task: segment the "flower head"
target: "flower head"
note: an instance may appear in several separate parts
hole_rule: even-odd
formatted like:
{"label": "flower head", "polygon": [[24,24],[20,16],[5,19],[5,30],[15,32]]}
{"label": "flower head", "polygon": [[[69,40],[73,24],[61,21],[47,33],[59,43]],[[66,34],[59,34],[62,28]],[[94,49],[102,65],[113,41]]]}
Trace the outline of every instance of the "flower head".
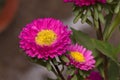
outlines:
{"label": "flower head", "polygon": [[71,41],[69,37],[70,37],[71,32],[72,31],[68,30],[67,26],[64,26],[62,22],[59,20],[58,20],[51,18],[42,18],[44,19],[39,19],[35,20],[32,22],[26,25],[22,30],[19,36],[20,40],[20,47],[25,51],[28,56],[33,57],[37,57],[39,59],[46,59],[46,60],[50,58],[55,58],[53,57],[59,56],[65,53],[67,49],[68,46],[70,45]]}
{"label": "flower head", "polygon": [[76,67],[77,68],[81,69],[82,70],[86,70],[87,71],[93,68],[94,68],[95,62],[94,57],[92,55],[92,51],[88,50],[82,46],[81,46],[77,44],[75,45],[70,46],[69,50],[70,52],[70,54],[66,56],[68,57],[70,61],[69,64],[70,64]]}
{"label": "flower head", "polygon": [[102,4],[106,3],[106,0],[64,0],[64,2],[72,2],[76,4],[78,6],[88,6],[96,4],[97,2],[104,3]]}
{"label": "flower head", "polygon": [[87,76],[87,80],[103,80],[103,79],[99,72],[95,71],[92,71],[88,77]]}

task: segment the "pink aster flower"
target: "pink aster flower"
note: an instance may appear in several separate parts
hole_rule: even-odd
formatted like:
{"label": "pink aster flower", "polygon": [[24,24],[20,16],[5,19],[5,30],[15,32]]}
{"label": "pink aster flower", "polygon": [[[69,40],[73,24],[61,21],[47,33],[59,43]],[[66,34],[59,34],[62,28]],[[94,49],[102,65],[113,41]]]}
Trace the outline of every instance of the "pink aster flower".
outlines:
{"label": "pink aster flower", "polygon": [[89,76],[88,76],[86,80],[103,80],[103,79],[99,72],[95,71],[92,71]]}
{"label": "pink aster flower", "polygon": [[106,3],[106,0],[64,0],[64,2],[72,2],[76,4],[78,6],[88,6],[96,4],[97,2],[105,4],[103,3]]}
{"label": "pink aster flower", "polygon": [[71,45],[69,48],[70,54],[67,55],[67,56],[70,61],[68,64],[68,65],[72,65],[76,67],[77,68],[81,69],[82,70],[86,70],[87,71],[94,68],[95,66],[95,61],[93,56],[92,55],[92,51],[88,50],[82,46],[81,46],[77,44],[75,45]]}
{"label": "pink aster flower", "polygon": [[51,18],[42,18],[44,19],[39,19],[35,20],[32,22],[26,25],[22,30],[19,36],[20,40],[20,47],[25,51],[28,56],[33,57],[40,59],[44,59],[46,60],[50,58],[55,58],[53,57],[59,56],[65,53],[67,49],[68,46],[70,45],[71,41],[69,37],[70,37],[71,32],[72,31],[68,30],[68,27],[64,25],[63,24],[61,21]]}

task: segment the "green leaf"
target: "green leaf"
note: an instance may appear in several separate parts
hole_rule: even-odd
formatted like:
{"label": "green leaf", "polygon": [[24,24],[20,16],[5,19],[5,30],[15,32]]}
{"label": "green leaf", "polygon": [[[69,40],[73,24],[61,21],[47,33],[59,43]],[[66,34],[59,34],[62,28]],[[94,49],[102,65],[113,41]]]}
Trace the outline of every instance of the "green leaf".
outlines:
{"label": "green leaf", "polygon": [[87,18],[87,15],[85,13],[83,16],[82,14],[81,21],[82,24],[86,22]]}
{"label": "green leaf", "polygon": [[110,62],[109,66],[108,71],[109,80],[120,80],[119,76],[120,76],[119,70],[120,70],[119,66],[114,62],[110,60],[109,62]]}
{"label": "green leaf", "polygon": [[119,58],[120,52],[120,43],[119,43],[116,49],[116,51],[118,59],[119,64],[117,65],[120,65],[120,56]]}
{"label": "green leaf", "polygon": [[94,16],[95,20],[98,20],[98,13],[99,15],[97,8],[95,6],[94,11]]}
{"label": "green leaf", "polygon": [[97,4],[98,11],[101,11],[102,9],[101,5],[99,4]]}
{"label": "green leaf", "polygon": [[33,58],[27,56],[27,59],[32,62],[35,63],[36,63],[45,67],[46,67],[47,61],[41,59]]}
{"label": "green leaf", "polygon": [[73,21],[73,23],[77,23],[78,21],[81,17],[84,11],[82,11],[84,10],[78,7],[74,6],[73,12],[74,12],[75,17]]}
{"label": "green leaf", "polygon": [[56,80],[60,80],[62,79],[58,76]]}
{"label": "green leaf", "polygon": [[86,34],[80,31],[76,30],[72,28],[71,27],[73,34],[74,35],[72,35],[76,41],[77,42],[82,45],[84,45],[86,48],[93,49],[96,47],[91,43],[93,43],[90,37]]}
{"label": "green leaf", "polygon": [[109,28],[110,25],[113,17],[113,15],[114,14],[110,13],[106,16],[105,17],[106,21],[104,30],[104,34],[106,32],[107,28]]}
{"label": "green leaf", "polygon": [[120,30],[120,25],[119,27],[119,32]]}
{"label": "green leaf", "polygon": [[98,69],[100,72],[103,78],[104,76],[104,70],[102,66],[101,66],[99,67],[98,68]]}
{"label": "green leaf", "polygon": [[110,44],[110,43],[97,40],[94,40],[94,41],[96,45],[96,49],[98,50],[111,59],[117,63],[118,63],[117,58],[117,53],[118,55],[116,48]]}
{"label": "green leaf", "polygon": [[105,21],[104,16],[101,11],[100,13],[99,11],[99,19],[104,25]]}
{"label": "green leaf", "polygon": [[77,79],[80,80],[86,80],[83,78],[84,77],[78,74],[77,75]]}
{"label": "green leaf", "polygon": [[[47,78],[47,80],[57,80],[55,79]],[[56,79],[59,80],[61,79]]]}
{"label": "green leaf", "polygon": [[114,0],[107,0],[107,3],[110,3]]}
{"label": "green leaf", "polygon": [[108,8],[104,8],[106,14],[108,15],[110,12]]}
{"label": "green leaf", "polygon": [[64,56],[61,56],[61,58],[64,62],[68,63],[69,61],[69,60],[66,56],[62,55]]}
{"label": "green leaf", "polygon": [[104,40],[106,40],[106,41],[110,38],[113,31],[119,26],[120,22],[120,10],[114,20],[114,22],[113,20],[111,24],[108,29],[107,27],[107,30],[105,30],[104,35]]}
{"label": "green leaf", "polygon": [[99,27],[99,25],[98,20],[94,19],[94,26],[97,30]]}
{"label": "green leaf", "polygon": [[69,69],[65,72],[68,74],[72,76],[73,75],[74,75],[75,70],[73,69]]}
{"label": "green leaf", "polygon": [[71,80],[78,80],[76,75],[74,75]]}
{"label": "green leaf", "polygon": [[119,12],[120,8],[120,1],[117,6],[115,8],[114,12],[117,14]]}
{"label": "green leaf", "polygon": [[79,70],[79,75],[83,77],[84,78],[86,78],[90,73],[90,71],[85,71]]}
{"label": "green leaf", "polygon": [[89,24],[91,27],[93,23],[88,19],[87,18],[86,23]]}
{"label": "green leaf", "polygon": [[102,62],[103,64],[104,59],[103,61],[103,58],[98,58],[97,57],[95,66],[98,67]]}
{"label": "green leaf", "polygon": [[87,9],[83,15],[82,13],[81,19],[81,23],[83,23],[87,22],[91,23],[91,21],[87,18],[91,16],[91,10],[89,9]]}
{"label": "green leaf", "polygon": [[86,13],[86,14],[88,17],[91,16],[91,10],[89,8]]}
{"label": "green leaf", "polygon": [[51,71],[52,69],[52,67],[50,63],[48,62],[47,61],[46,67],[48,71]]}
{"label": "green leaf", "polygon": [[78,22],[78,21],[82,15],[82,14],[83,13],[79,14],[74,18],[73,22],[74,24]]}

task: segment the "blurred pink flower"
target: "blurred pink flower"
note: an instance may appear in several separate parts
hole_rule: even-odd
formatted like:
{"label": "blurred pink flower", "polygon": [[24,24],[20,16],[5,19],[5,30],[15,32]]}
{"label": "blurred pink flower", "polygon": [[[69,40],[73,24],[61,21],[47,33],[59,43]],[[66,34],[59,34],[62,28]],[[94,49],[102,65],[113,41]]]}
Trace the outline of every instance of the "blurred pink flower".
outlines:
{"label": "blurred pink flower", "polygon": [[106,0],[64,0],[64,2],[72,2],[78,6],[88,6],[93,5],[99,2],[100,3],[104,3],[102,4],[106,3]]}
{"label": "blurred pink flower", "polygon": [[99,72],[95,71],[92,71],[89,76],[88,76],[86,80],[103,80],[103,79]]}

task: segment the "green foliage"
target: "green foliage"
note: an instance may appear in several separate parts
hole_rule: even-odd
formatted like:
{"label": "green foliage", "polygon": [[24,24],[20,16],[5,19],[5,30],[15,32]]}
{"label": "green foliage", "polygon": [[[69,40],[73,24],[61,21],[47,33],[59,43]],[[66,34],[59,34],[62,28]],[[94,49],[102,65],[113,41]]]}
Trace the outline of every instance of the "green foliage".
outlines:
{"label": "green foliage", "polygon": [[74,75],[71,80],[78,80],[76,75]]}
{"label": "green foliage", "polygon": [[115,13],[117,14],[120,10],[120,1],[119,1],[114,10]]}
{"label": "green foliage", "polygon": [[80,80],[86,80],[82,77],[84,76],[78,75],[77,74],[77,79]]}
{"label": "green foliage", "polygon": [[108,9],[108,10],[114,14],[117,14],[120,10],[120,1],[118,0],[107,0],[107,3],[104,8]]}
{"label": "green foliage", "polygon": [[99,14],[97,8],[95,6],[94,11],[94,19],[97,20],[98,20],[99,16],[98,18],[99,15],[97,14]]}
{"label": "green foliage", "polygon": [[[77,21],[80,19],[81,19],[81,23],[87,23],[92,26],[93,24],[91,20],[88,18],[93,17],[93,19],[94,25],[97,29],[99,25],[98,24],[98,20],[100,20],[104,25],[105,21],[104,16],[102,13],[103,7],[102,6],[104,5],[98,4],[95,5],[87,7],[85,6],[81,8],[78,6],[72,6],[74,7],[73,10],[75,17],[73,21],[73,23],[79,22]],[[108,12],[106,13],[109,13],[109,10],[104,10]]]}
{"label": "green foliage", "polygon": [[102,64],[104,60],[102,60],[104,59],[99,57],[95,60],[97,61],[95,65],[97,67],[101,65],[101,62]]}
{"label": "green foliage", "polygon": [[113,15],[114,14],[110,13],[109,14],[105,16],[106,21],[104,30],[103,35],[109,27],[112,21]]}
{"label": "green foliage", "polygon": [[105,24],[105,21],[104,16],[100,11],[98,14],[99,19],[101,22],[101,23]]}
{"label": "green foliage", "polygon": [[82,45],[88,49],[92,50],[95,57],[98,56],[98,52],[96,50],[95,45],[93,39],[92,39],[87,35],[84,33],[80,31],[74,30],[76,29],[71,28],[73,33],[72,36],[74,37],[74,41],[75,39],[77,43]]}
{"label": "green foliage", "polygon": [[[47,80],[57,80],[55,79],[47,78]],[[56,79],[59,80],[61,79]]]}
{"label": "green foliage", "polygon": [[74,76],[75,69],[71,68],[69,69],[67,69],[66,73],[72,76],[73,74]]}
{"label": "green foliage", "polygon": [[27,57],[28,59],[29,60],[34,63],[36,63],[47,68],[48,71],[51,71],[52,69],[52,65],[51,65],[49,60],[47,61],[46,61],[42,59],[33,58]]}
{"label": "green foliage", "polygon": [[120,72],[120,67],[114,62],[110,60],[109,63],[108,72],[109,80],[120,80],[120,73],[119,70]]}
{"label": "green foliage", "polygon": [[[94,39],[90,38],[89,36],[84,33],[80,31],[78,31],[74,29],[72,29],[73,33],[72,37],[73,36],[75,37],[73,38],[77,41],[76,42],[82,45],[88,49],[92,50],[93,51],[93,55],[96,57],[100,55],[97,55],[100,53],[98,51],[102,52],[102,54],[106,55],[108,57],[117,63],[118,63],[117,57],[119,52],[120,52],[120,46],[117,48],[110,44],[111,43],[101,41]],[[98,61],[102,62],[101,61],[101,60],[98,59]],[[98,62],[96,65],[97,65],[100,63]]]}
{"label": "green foliage", "polygon": [[110,3],[114,0],[107,0],[108,3]]}
{"label": "green foliage", "polygon": [[116,53],[120,54],[120,43],[119,43],[116,49]]}
{"label": "green foliage", "polygon": [[81,18],[82,14],[82,13],[84,10],[78,7],[74,6],[73,9],[75,17],[73,21],[75,23],[77,23],[80,18]]}
{"label": "green foliage", "polygon": [[115,27],[118,27],[120,23],[120,10],[119,12],[115,18],[114,21],[112,21],[111,25],[105,30],[104,35],[104,40],[108,40],[111,36],[112,32],[117,28]]}
{"label": "green foliage", "polygon": [[79,75],[83,78],[86,78],[90,73],[90,71],[86,71],[78,70],[79,71]]}
{"label": "green foliage", "polygon": [[73,23],[77,23],[79,19],[80,20],[81,18],[81,22],[84,23],[86,22],[87,23],[90,25],[92,25],[92,23],[89,19],[89,18],[92,14],[90,9],[86,7],[82,8],[81,8],[78,6],[74,6],[73,10],[75,17],[73,21]]}
{"label": "green foliage", "polygon": [[46,66],[47,70],[50,71],[52,70],[52,67],[50,63],[48,62],[47,61]]}
{"label": "green foliage", "polygon": [[98,40],[94,40],[94,41],[96,45],[96,49],[98,50],[111,59],[116,62],[118,62],[117,59],[117,54],[118,56],[117,50],[114,46],[107,42],[100,41]]}
{"label": "green foliage", "polygon": [[69,61],[69,59],[64,55],[62,56],[61,57],[62,61],[64,61],[66,63],[70,62]]}
{"label": "green foliage", "polygon": [[39,64],[45,67],[46,67],[47,61],[41,59],[33,58],[27,56],[28,60],[32,61],[31,62]]}
{"label": "green foliage", "polygon": [[[74,41],[75,39],[77,44],[78,43],[93,51],[93,53],[95,56],[96,61],[96,65],[95,65],[98,69],[103,77],[104,77],[104,71],[102,66],[104,65],[102,64],[104,60],[105,59],[101,58],[98,51],[99,51],[103,54],[108,57],[109,62],[108,69],[109,80],[118,80],[120,79],[119,75],[120,77],[120,68],[119,70],[120,66],[119,68],[120,65],[118,59],[118,55],[120,52],[120,44],[116,47],[115,47],[108,42],[101,41],[94,39],[91,38],[86,34],[80,31],[78,31],[74,29],[72,29],[73,33],[72,36],[74,37]],[[74,76],[74,78],[85,78],[85,74],[87,77],[87,74],[82,71],[79,71],[79,77]]]}
{"label": "green foliage", "polygon": [[102,77],[106,77],[104,75],[104,70],[102,66],[100,66],[97,68],[101,74]]}

